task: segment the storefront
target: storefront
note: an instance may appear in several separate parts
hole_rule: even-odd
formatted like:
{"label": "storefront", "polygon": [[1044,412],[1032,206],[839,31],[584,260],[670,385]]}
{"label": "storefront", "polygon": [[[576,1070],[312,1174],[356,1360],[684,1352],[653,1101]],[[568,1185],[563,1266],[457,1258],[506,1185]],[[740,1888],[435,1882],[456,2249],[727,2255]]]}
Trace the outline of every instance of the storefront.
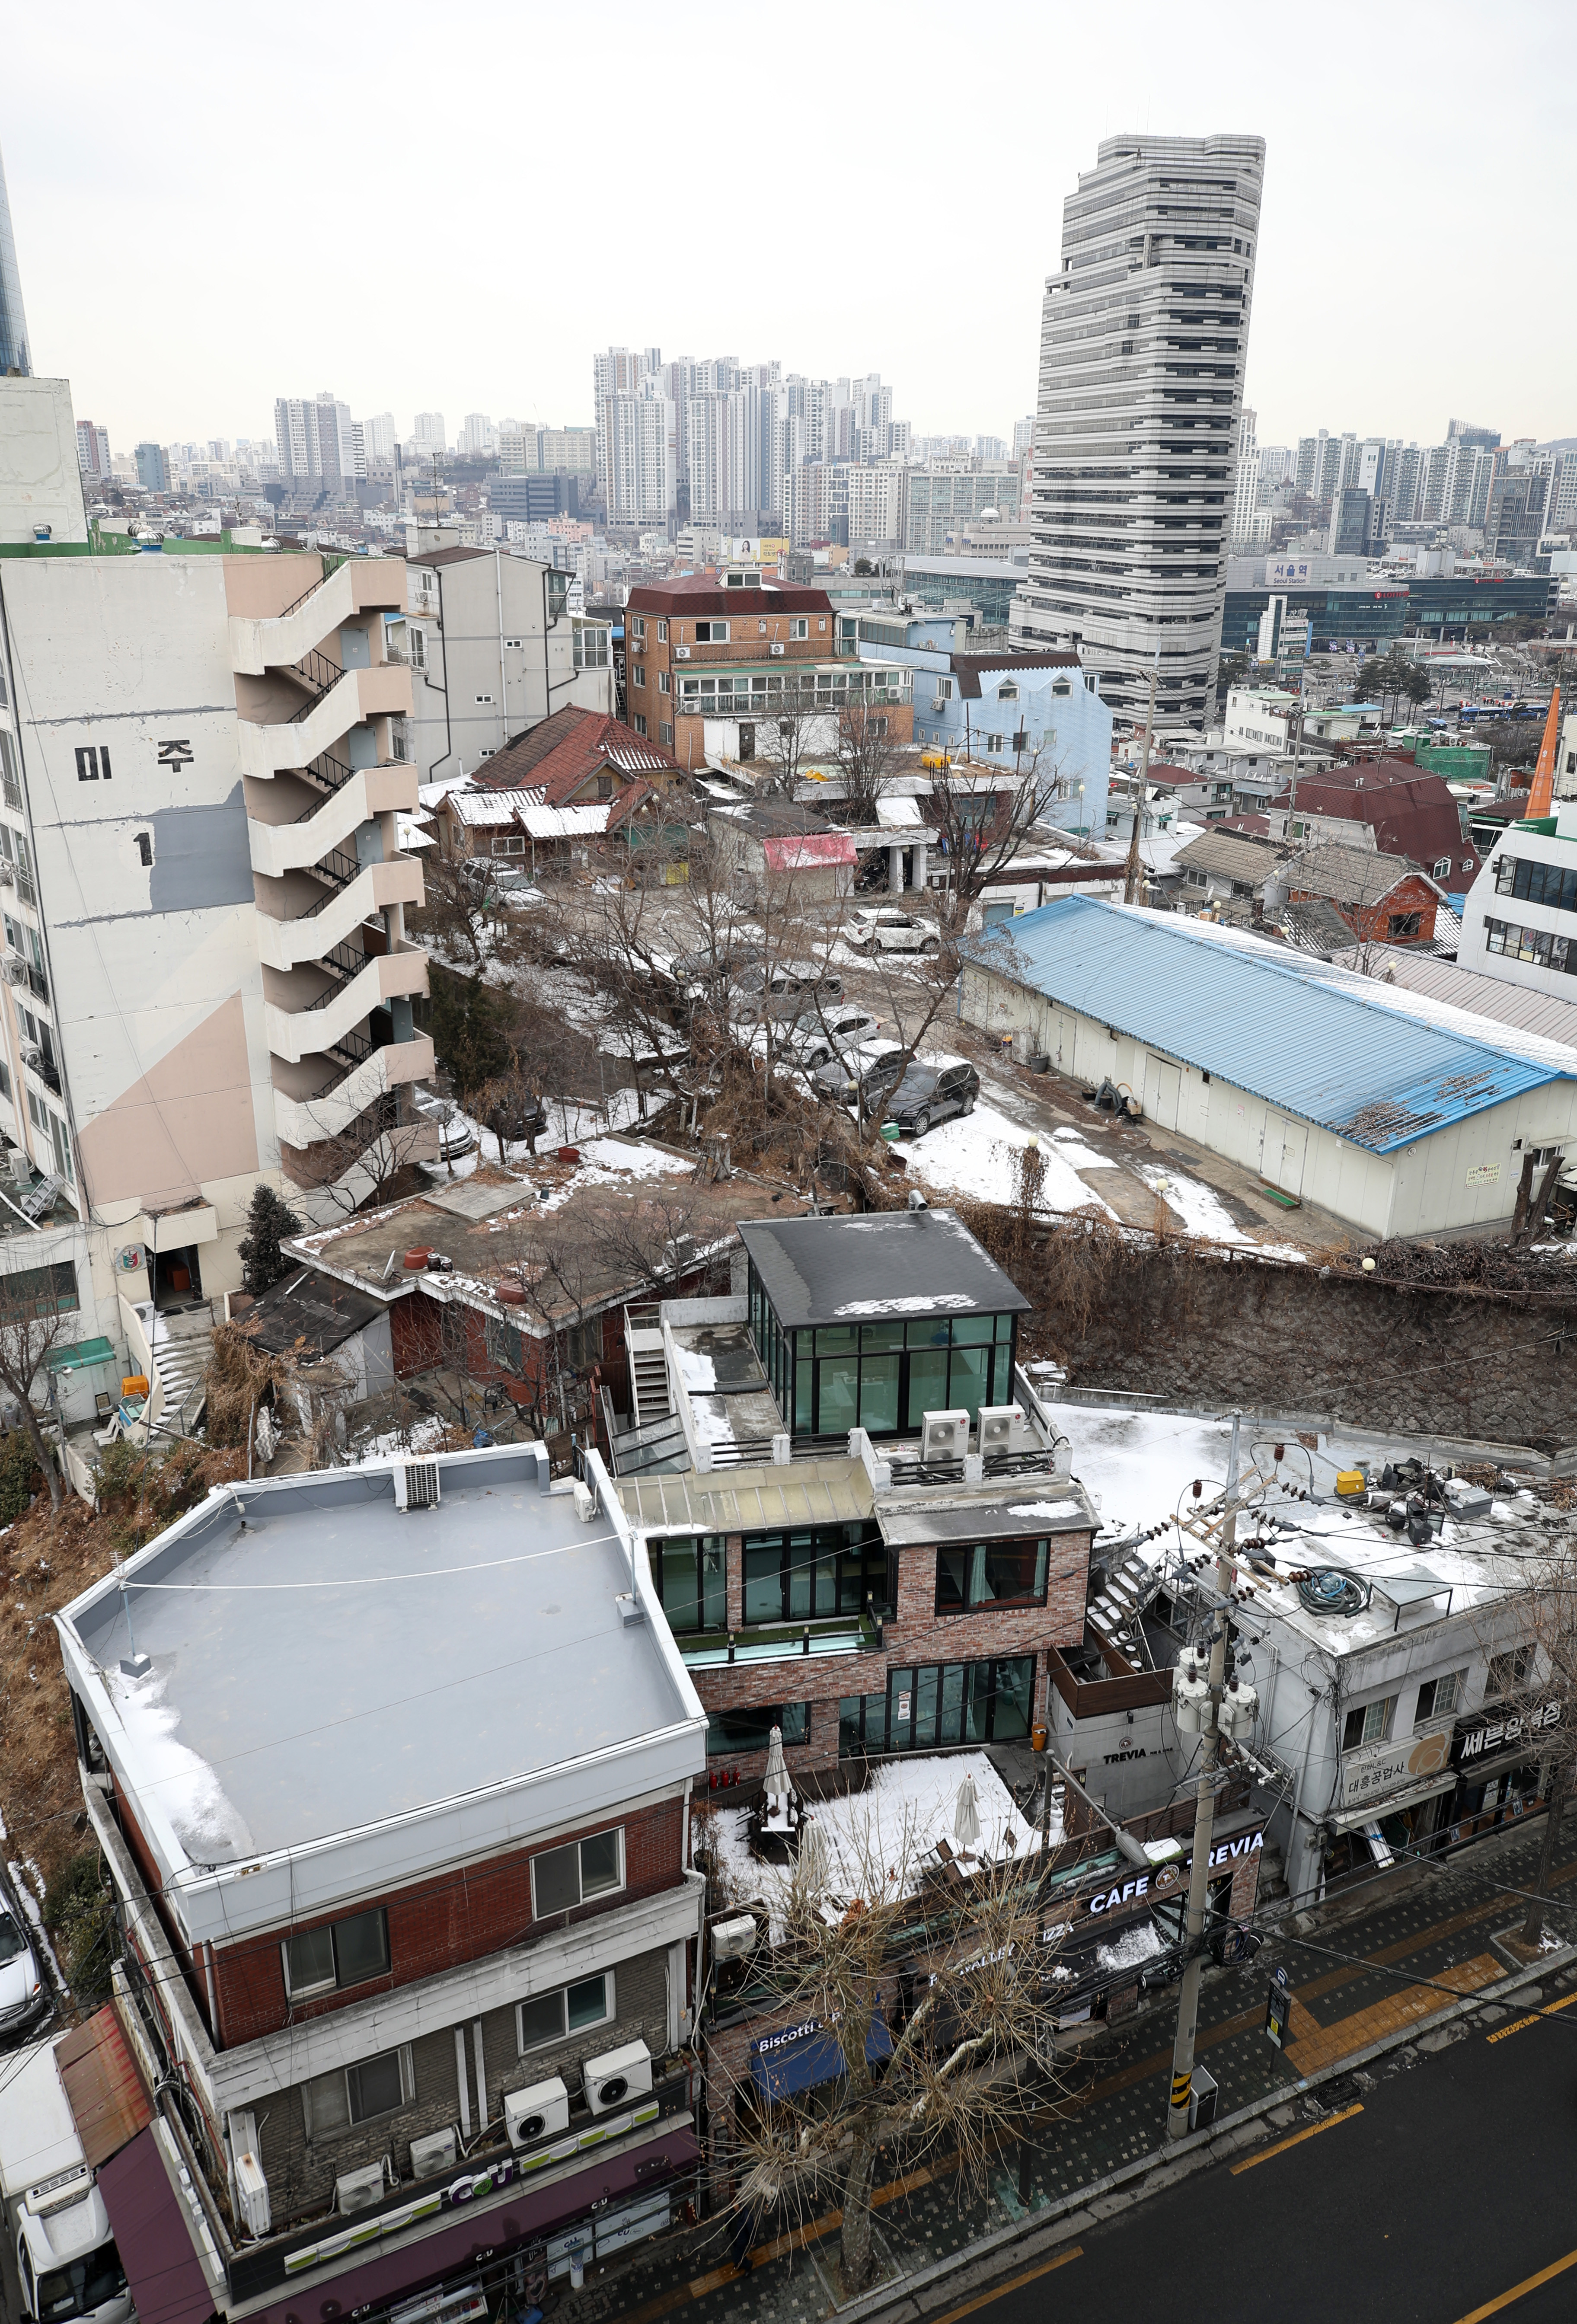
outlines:
{"label": "storefront", "polygon": [[1327,1885],[1387,1869],[1417,1853],[1433,1837],[1456,1781],[1451,1768],[1453,1728],[1445,1720],[1420,1733],[1355,1746],[1342,1754],[1337,1803],[1323,1820],[1324,1875]]}
{"label": "storefront", "polygon": [[1443,1845],[1459,1846],[1501,1823],[1514,1821],[1543,1806],[1547,1731],[1561,1724],[1561,1704],[1551,1699],[1526,1711],[1512,1711],[1503,1706],[1486,1710],[1461,1720],[1450,1754],[1455,1780],[1447,1812],[1442,1817]]}

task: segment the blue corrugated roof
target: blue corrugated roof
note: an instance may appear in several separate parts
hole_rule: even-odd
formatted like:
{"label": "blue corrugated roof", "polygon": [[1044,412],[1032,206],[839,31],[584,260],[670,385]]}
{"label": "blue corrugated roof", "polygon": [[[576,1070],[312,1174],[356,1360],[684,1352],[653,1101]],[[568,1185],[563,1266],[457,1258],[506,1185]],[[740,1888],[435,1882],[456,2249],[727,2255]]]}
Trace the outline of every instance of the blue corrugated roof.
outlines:
{"label": "blue corrugated roof", "polygon": [[[1389,1009],[1366,980],[1258,938],[1176,916],[1075,896],[1055,900],[1003,928],[1012,950],[998,972],[1172,1057],[1201,1068],[1373,1152],[1387,1153],[1530,1089],[1577,1076],[1494,1041]],[[991,966],[990,943],[976,953],[982,965]]]}

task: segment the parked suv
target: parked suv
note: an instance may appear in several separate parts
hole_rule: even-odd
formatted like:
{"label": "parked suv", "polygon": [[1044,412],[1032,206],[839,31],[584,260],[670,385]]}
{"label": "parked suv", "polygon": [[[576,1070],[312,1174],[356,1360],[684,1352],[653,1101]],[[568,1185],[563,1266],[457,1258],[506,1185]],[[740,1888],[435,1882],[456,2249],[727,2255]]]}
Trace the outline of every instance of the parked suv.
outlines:
{"label": "parked suv", "polygon": [[967,1115],[973,1109],[981,1087],[978,1072],[964,1061],[914,1062],[887,1101],[883,1120],[896,1123],[901,1130],[917,1138],[924,1136],[936,1124],[950,1117]]}
{"label": "parked suv", "polygon": [[859,1107],[868,1116],[878,1111],[884,1098],[901,1078],[908,1053],[898,1041],[872,1041],[856,1052],[835,1056],[816,1069],[811,1075],[812,1085],[817,1093],[836,1102]]}
{"label": "parked suv", "polygon": [[856,1052],[870,1038],[878,1032],[881,1020],[865,1010],[846,1002],[816,1009],[796,1021],[779,1039],[779,1049],[807,1071],[832,1064]]}
{"label": "parked suv", "polygon": [[753,964],[733,976],[730,1014],[740,1027],[752,1027],[769,1016],[789,1023],[813,1014],[817,1010],[842,1000],[844,989],[841,977],[812,962],[782,963],[770,969]]}
{"label": "parked suv", "polygon": [[869,951],[912,951],[932,956],[940,951],[940,938],[936,922],[895,908],[862,908],[853,913],[847,939],[854,947]]}

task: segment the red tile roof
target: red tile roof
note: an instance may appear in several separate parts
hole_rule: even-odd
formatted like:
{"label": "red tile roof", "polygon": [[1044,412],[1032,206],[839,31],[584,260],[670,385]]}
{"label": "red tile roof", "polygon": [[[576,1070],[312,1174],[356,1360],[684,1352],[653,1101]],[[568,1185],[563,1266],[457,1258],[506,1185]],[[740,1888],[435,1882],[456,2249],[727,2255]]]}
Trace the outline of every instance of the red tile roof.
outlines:
{"label": "red tile roof", "polygon": [[452,546],[407,558],[407,565],[418,565],[425,567],[442,567],[492,555],[493,551],[475,547],[463,546]]}
{"label": "red tile roof", "polygon": [[545,806],[561,807],[588,777],[611,767],[623,775],[643,779],[683,771],[672,752],[638,734],[616,716],[567,706],[507,745],[478,769],[473,779],[478,788],[492,789],[540,788]]}
{"label": "red tile roof", "polygon": [[[1301,775],[1297,803],[1300,815],[1341,817],[1367,824],[1373,830],[1377,849],[1388,855],[1407,857],[1428,871],[1435,862],[1450,858],[1452,869],[1443,884],[1460,894],[1480,869],[1480,853],[1463,832],[1457,802],[1442,775],[1417,769],[1411,761],[1393,759],[1351,761]],[[1289,789],[1273,802],[1278,808],[1291,806]]]}
{"label": "red tile roof", "polygon": [[658,585],[643,585],[630,591],[627,613],[681,614],[705,617],[715,614],[759,615],[772,613],[832,613],[831,600],[825,590],[770,583],[761,588],[720,587],[713,577],[694,576]]}

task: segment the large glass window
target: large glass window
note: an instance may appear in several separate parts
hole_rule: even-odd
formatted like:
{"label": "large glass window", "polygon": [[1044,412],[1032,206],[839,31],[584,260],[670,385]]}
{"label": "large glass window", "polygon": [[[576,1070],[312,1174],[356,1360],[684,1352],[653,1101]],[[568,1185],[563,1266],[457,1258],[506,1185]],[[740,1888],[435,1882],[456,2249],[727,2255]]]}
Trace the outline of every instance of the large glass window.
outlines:
{"label": "large glass window", "polygon": [[935,1609],[938,1615],[986,1609],[1036,1606],[1045,1604],[1048,1569],[1048,1540],[940,1547],[937,1552]]}
{"label": "large glass window", "polygon": [[771,1706],[757,1706],[714,1711],[709,1718],[706,1748],[711,1757],[768,1749],[772,1726],[779,1727],[784,1745],[801,1745],[809,1741],[809,1706],[807,1702]]}
{"label": "large glass window", "polygon": [[722,1534],[667,1540],[651,1547],[659,1593],[670,1627],[677,1634],[726,1629],[725,1537]]}
{"label": "large glass window", "polygon": [[785,1334],[752,1272],[750,1294],[751,1328],[758,1352],[779,1407],[798,1436],[839,1436],[857,1425],[881,1435],[918,1434],[927,1410],[964,1408],[973,1416],[982,1405],[1010,1402],[1015,1319],[1011,1314],[960,1316],[826,1326]]}
{"label": "large glass window", "polygon": [[531,1865],[534,1916],[540,1918],[573,1908],[596,1895],[618,1889],[622,1884],[622,1828],[614,1828],[533,1858]]}
{"label": "large glass window", "polygon": [[1031,1655],[891,1669],[886,1693],[844,1698],[840,1704],[840,1754],[896,1752],[964,1742],[1019,1739],[1028,1734],[1033,1709],[1035,1658]]}
{"label": "large glass window", "polygon": [[1577,911],[1577,864],[1568,868],[1560,864],[1498,853],[1495,862],[1496,892],[1564,911]]}
{"label": "large glass window", "polygon": [[874,1523],[853,1523],[743,1536],[743,1622],[748,1626],[859,1615],[871,1597],[878,1612],[888,1609],[888,1571],[885,1549]]}

